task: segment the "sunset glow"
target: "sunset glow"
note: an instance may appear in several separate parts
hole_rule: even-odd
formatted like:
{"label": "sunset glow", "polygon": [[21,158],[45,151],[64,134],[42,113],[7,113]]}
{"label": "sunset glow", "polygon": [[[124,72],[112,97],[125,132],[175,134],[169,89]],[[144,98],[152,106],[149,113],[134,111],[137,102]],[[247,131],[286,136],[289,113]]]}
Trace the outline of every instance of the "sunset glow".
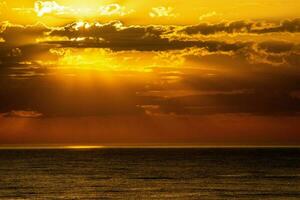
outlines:
{"label": "sunset glow", "polygon": [[99,145],[116,144],[137,145],[141,144],[178,145],[300,145],[300,116],[300,4],[298,0],[261,0],[247,1],[231,0],[189,1],[177,0],[173,1],[103,0],[52,0],[27,0],[23,1],[11,0],[0,0],[0,145],[29,144],[67,144],[68,148],[88,148]]}

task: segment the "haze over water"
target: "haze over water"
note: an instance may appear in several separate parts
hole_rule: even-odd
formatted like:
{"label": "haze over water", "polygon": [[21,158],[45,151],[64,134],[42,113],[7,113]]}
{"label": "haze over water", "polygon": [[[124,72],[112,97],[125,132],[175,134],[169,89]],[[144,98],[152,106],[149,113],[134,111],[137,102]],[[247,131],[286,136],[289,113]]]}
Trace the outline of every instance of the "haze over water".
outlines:
{"label": "haze over water", "polygon": [[121,148],[109,149],[97,149],[4,149],[0,150],[0,200],[15,199],[35,199],[39,200],[46,199],[215,199],[280,199],[285,200],[300,199],[300,149],[294,148],[190,148],[186,149],[172,148]]}

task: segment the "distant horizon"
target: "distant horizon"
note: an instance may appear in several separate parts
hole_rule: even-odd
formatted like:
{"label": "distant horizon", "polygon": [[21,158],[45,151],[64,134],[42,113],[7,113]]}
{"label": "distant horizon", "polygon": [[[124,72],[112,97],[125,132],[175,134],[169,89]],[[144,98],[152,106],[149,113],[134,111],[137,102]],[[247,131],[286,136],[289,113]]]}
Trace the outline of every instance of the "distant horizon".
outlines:
{"label": "distant horizon", "polygon": [[115,149],[122,148],[127,149],[142,148],[140,149],[147,148],[154,148],[152,149],[158,148],[156,149],[164,148],[168,149],[169,148],[199,148],[208,149],[213,148],[211,149],[217,148],[215,149],[221,148],[219,149],[226,148],[234,148],[232,149],[239,148],[243,149],[246,148],[278,148],[300,148],[300,145],[171,145],[167,144],[163,145],[151,145],[147,144],[149,145],[0,145],[0,150],[11,149]]}

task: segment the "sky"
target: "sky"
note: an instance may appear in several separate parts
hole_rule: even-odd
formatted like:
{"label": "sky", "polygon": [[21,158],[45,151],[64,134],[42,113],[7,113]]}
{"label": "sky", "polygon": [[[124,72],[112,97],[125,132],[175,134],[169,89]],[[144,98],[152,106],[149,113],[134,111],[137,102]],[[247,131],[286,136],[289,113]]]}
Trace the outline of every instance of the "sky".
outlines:
{"label": "sky", "polygon": [[0,145],[58,145],[62,144],[79,145],[229,145],[300,145],[300,14],[300,4],[298,0],[213,0],[207,1],[175,0],[171,1],[163,0],[147,1],[131,0],[80,0],[34,1],[0,0]]}

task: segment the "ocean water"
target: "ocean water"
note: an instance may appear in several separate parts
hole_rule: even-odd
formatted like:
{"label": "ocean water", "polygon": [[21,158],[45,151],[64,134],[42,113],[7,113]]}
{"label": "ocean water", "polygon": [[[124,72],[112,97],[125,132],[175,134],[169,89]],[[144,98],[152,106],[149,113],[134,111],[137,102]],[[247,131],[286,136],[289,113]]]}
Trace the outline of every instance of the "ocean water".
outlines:
{"label": "ocean water", "polygon": [[179,149],[174,148],[164,149],[128,149],[124,148],[108,149],[54,149],[0,150],[0,198],[5,200],[32,199],[42,200],[49,199],[179,199],[227,199],[268,199],[272,200],[279,199],[285,200],[292,199],[300,199],[300,149],[292,148],[243,149],[217,148],[201,148]]}

